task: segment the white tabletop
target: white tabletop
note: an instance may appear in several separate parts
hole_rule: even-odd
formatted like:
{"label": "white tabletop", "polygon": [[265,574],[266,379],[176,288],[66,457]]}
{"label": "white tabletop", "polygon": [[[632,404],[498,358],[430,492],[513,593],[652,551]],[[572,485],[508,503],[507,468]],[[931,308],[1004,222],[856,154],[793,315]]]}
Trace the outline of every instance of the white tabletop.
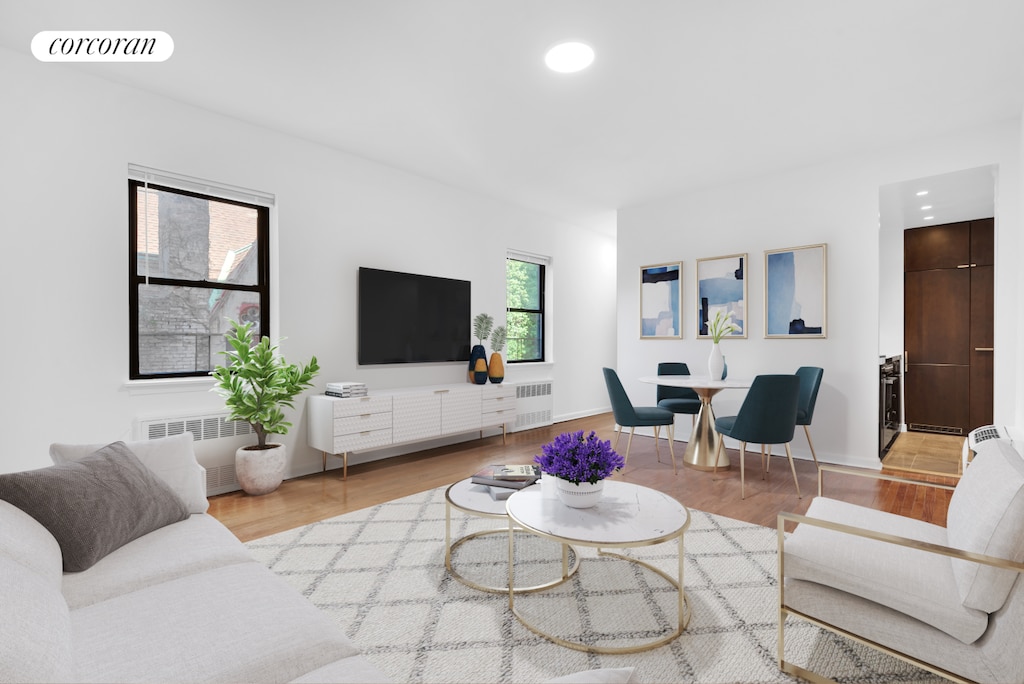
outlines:
{"label": "white tabletop", "polygon": [[689,511],[674,498],[656,490],[626,482],[606,480],[601,502],[590,508],[570,508],[556,498],[544,495],[542,488],[530,487],[515,493],[506,502],[507,513],[519,526],[534,532],[572,543],[598,546],[607,545],[639,545],[659,543],[677,536],[689,525]]}
{"label": "white tabletop", "polygon": [[684,375],[658,375],[656,376],[645,376],[638,378],[641,382],[675,387],[721,389],[735,389],[750,388],[752,379],[739,379],[713,380],[708,376]]}
{"label": "white tabletop", "polygon": [[[446,498],[453,505],[461,510],[482,515],[501,517],[506,515],[506,500],[496,500],[491,496],[488,486],[471,483],[471,478],[466,478],[450,486],[446,492]],[[523,489],[541,489],[539,482]]]}

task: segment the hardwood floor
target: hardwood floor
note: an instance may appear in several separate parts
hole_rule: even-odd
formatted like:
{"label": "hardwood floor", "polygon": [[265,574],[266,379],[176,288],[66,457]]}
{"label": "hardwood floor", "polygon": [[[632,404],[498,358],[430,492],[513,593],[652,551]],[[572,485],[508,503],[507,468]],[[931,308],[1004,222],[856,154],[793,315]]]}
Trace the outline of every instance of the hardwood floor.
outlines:
{"label": "hardwood floor", "polygon": [[[601,438],[614,440],[614,420],[609,413],[508,435],[506,444],[497,436],[349,467],[348,480],[343,482],[340,469],[289,480],[273,493],[253,498],[239,491],[212,497],[209,513],[225,524],[243,542],[436,487],[452,484],[490,463],[530,463],[542,446],[563,431],[594,430]],[[759,447],[746,455],[746,499],[741,499],[738,451],[729,451],[734,467],[717,473],[698,471],[681,465],[685,443],[675,442],[679,474],[673,475],[667,441],[660,441],[662,463],[656,462],[654,438],[635,436],[626,467],[613,477],[669,493],[688,507],[774,528],[778,512],[804,513],[817,490],[817,472],[812,461],[796,460],[797,474],[803,498],[798,498],[789,466],[781,447],[776,447],[768,476],[761,480]],[[943,524],[950,493],[928,488],[831,474],[825,480],[827,496]],[[620,442],[618,451],[624,455],[628,432]],[[950,478],[928,477],[929,481],[956,482]],[[801,430],[794,439],[803,439]]]}
{"label": "hardwood floor", "polygon": [[961,475],[961,454],[964,437],[951,435],[920,432],[902,432],[897,437],[883,461],[883,466],[889,469],[917,473],[957,476]]}

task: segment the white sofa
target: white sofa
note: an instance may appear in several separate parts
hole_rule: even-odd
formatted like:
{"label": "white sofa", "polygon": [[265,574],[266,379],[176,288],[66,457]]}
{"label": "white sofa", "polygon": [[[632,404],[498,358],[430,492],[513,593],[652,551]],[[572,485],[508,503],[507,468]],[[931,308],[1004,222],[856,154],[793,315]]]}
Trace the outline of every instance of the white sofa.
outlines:
{"label": "white sofa", "polygon": [[[142,442],[82,445],[53,444],[50,451],[54,467],[0,476],[0,682],[190,682],[355,682],[371,684],[389,681],[386,675],[363,657],[336,623],[256,560],[228,529],[207,513],[205,471],[195,460],[190,432],[179,436]],[[591,683],[636,684],[639,680],[633,667],[583,671],[549,680],[549,684]]]}
{"label": "white sofa", "polygon": [[[126,445],[177,494],[187,510],[183,520],[164,525],[118,547],[81,572],[63,572],[62,546],[48,528],[7,500],[0,500],[0,603],[0,682],[385,682],[386,676],[362,657],[340,627],[287,584],[255,560],[227,528],[206,513],[205,474],[193,456],[191,433],[178,437]],[[71,467],[98,445],[56,445],[50,450],[56,464],[45,477]],[[46,497],[32,491],[23,474],[0,475],[0,499],[10,499],[27,489],[37,502]],[[54,502],[60,498],[60,490],[48,483]]]}

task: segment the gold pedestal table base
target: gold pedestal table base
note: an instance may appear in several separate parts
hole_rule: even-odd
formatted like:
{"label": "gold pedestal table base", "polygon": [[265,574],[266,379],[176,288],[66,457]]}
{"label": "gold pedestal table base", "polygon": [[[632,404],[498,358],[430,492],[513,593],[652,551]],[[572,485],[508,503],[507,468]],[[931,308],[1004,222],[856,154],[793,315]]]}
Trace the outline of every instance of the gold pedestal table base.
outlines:
{"label": "gold pedestal table base", "polygon": [[701,407],[696,417],[694,426],[683,457],[684,465],[701,471],[727,470],[732,467],[725,449],[719,454],[718,449],[721,438],[714,427],[715,417],[712,408],[712,398],[724,389],[742,389],[750,387],[750,380],[712,380],[705,376],[675,375],[658,375],[638,378],[641,382],[672,387],[683,387],[693,389],[701,399]]}

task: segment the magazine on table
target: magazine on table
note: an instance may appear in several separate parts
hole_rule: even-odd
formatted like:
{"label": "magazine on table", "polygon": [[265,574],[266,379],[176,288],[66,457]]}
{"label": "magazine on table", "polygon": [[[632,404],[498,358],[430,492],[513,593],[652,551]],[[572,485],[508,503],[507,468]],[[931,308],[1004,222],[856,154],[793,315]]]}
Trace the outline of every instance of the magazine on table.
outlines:
{"label": "magazine on table", "polygon": [[491,464],[481,469],[471,477],[471,483],[513,489],[521,489],[534,483],[540,479],[540,467],[532,464],[518,465]]}

